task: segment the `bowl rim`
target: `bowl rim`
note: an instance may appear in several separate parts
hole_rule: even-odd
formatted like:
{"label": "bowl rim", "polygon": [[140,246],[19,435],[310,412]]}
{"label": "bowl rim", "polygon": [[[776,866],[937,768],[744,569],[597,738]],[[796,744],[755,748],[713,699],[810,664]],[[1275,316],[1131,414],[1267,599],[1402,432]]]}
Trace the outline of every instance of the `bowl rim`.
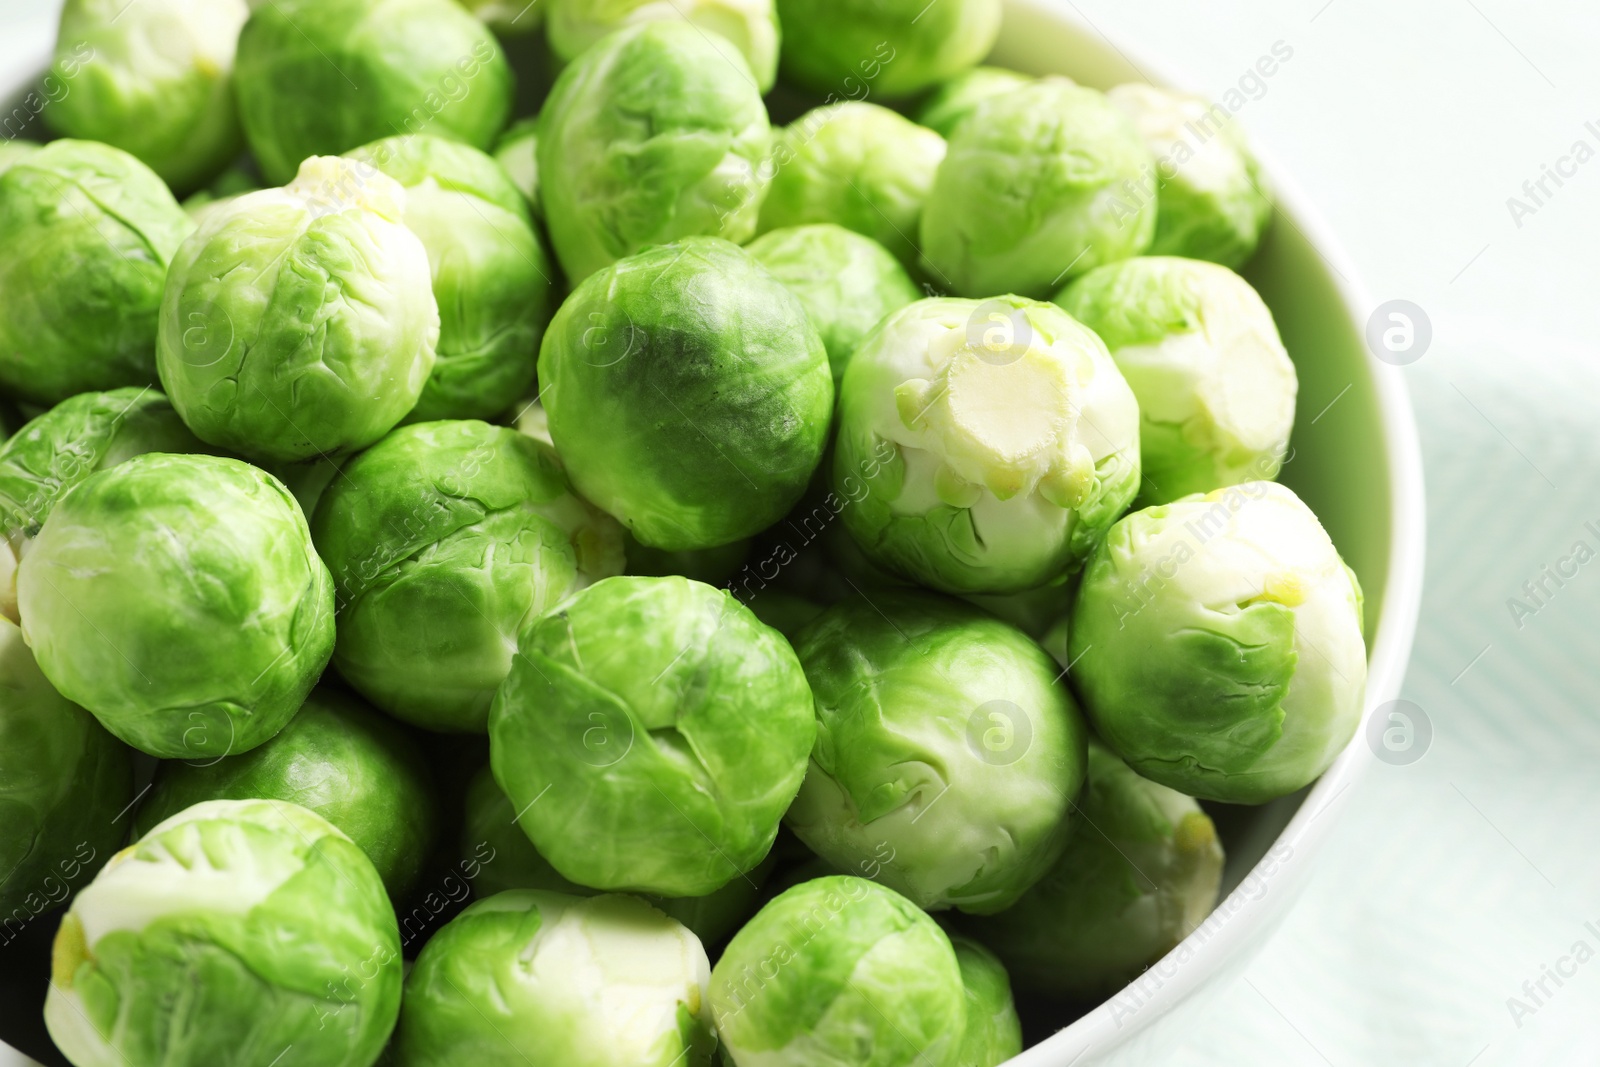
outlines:
{"label": "bowl rim", "polygon": [[[1361,726],[1332,765],[1311,788],[1290,821],[1245,879],[1268,883],[1294,861],[1275,857],[1282,843],[1307,855],[1324,841],[1335,820],[1321,818],[1348,803],[1348,791],[1375,760],[1364,741],[1367,722],[1381,705],[1398,697],[1412,646],[1421,604],[1425,549],[1425,494],[1419,436],[1402,370],[1377,360],[1369,351],[1366,360],[1381,426],[1390,479],[1389,554],[1381,611],[1369,655],[1367,691]],[[1150,1021],[1162,1017],[1205,985],[1279,916],[1268,892],[1253,898],[1237,890],[1218,904],[1212,917],[1227,909],[1226,919],[1202,940],[1197,930],[1144,973],[1173,972],[1141,996],[1135,1011]],[[1278,212],[1290,218],[1333,273],[1328,279],[1357,335],[1364,335],[1364,318],[1374,304],[1351,260],[1319,210],[1268,149],[1252,146],[1273,189]],[[1108,1051],[1134,1037],[1146,1024],[1123,1026],[1116,999],[1142,981],[1143,975],[1053,1035],[1033,1045],[1006,1063],[1008,1067],[1068,1067],[1093,1050]],[[1004,0],[1005,9],[1025,9],[1039,17],[1066,24],[1084,39],[1095,37],[1161,85],[1180,88],[1193,84],[1171,62],[1158,62],[1123,38],[1108,36],[1068,0]],[[17,60],[0,70],[0,100],[21,93],[35,73],[48,67],[50,56],[48,41],[17,49]],[[11,1049],[0,1039],[0,1062]]]}
{"label": "bowl rim", "polygon": [[[1219,902],[1202,927],[1153,964],[1139,977],[1068,1025],[1005,1063],[1007,1067],[1070,1067],[1092,1050],[1103,1053],[1129,1041],[1146,1024],[1126,1025],[1125,1011],[1155,1020],[1172,1010],[1248,950],[1250,941],[1269,931],[1281,913],[1267,891],[1253,897],[1240,891],[1247,885],[1268,885],[1291,867],[1297,854],[1304,860],[1325,840],[1336,819],[1322,817],[1344,808],[1350,789],[1376,760],[1365,741],[1367,723],[1380,707],[1399,696],[1416,631],[1422,596],[1425,550],[1425,496],[1420,440],[1402,369],[1378,360],[1368,349],[1366,358],[1389,474],[1388,564],[1379,618],[1369,653],[1365,706],[1359,728],[1328,770],[1315,782],[1287,824],[1235,891]],[[1321,258],[1325,274],[1357,336],[1365,336],[1364,323],[1375,303],[1342,245],[1314,203],[1271,152],[1251,144],[1276,200],[1276,212],[1289,218]],[[1063,23],[1085,40],[1095,38],[1155,83],[1180,90],[1196,84],[1171,63],[1156,61],[1121,37],[1109,36],[1068,0],[1003,0],[1006,10],[1024,9],[1036,18]],[[1152,973],[1162,976],[1152,989],[1141,989],[1133,1009],[1117,1001]]]}

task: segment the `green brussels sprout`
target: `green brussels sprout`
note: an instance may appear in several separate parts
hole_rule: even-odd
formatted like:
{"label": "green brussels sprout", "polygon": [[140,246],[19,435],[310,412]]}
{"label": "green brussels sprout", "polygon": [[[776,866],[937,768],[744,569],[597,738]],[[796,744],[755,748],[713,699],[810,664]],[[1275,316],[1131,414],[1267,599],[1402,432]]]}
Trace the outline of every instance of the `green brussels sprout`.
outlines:
{"label": "green brussels sprout", "polygon": [[420,238],[429,256],[440,323],[436,363],[408,422],[450,418],[490,418],[504,412],[529,390],[534,378],[539,336],[551,313],[551,269],[523,197],[494,159],[467,145],[430,136],[385,138],[346,155],[382,171],[406,188],[403,222]]}
{"label": "green brussels sprout", "polygon": [[353,698],[333,690],[314,690],[304,705],[277,735],[247,753],[204,762],[166,761],[159,766],[152,787],[138,809],[133,833],[141,838],[157,824],[197,803],[220,799],[280,800],[295,803],[320,815],[364,850],[393,898],[403,898],[416,879],[436,832],[432,782],[418,746],[402,729]]}
{"label": "green brussels sprout", "polygon": [[1100,736],[1141,776],[1197,797],[1233,803],[1260,803],[1302,788],[1324,772],[1352,736],[1360,720],[1366,673],[1360,586],[1310,509],[1290,490],[1274,482],[1251,482],[1135,512],[1115,525],[1084,572],[1073,615],[1069,646],[1079,693]]}
{"label": "green brussels sprout", "polygon": [[1241,130],[1228,111],[1203,99],[1139,83],[1115,87],[1107,93],[1110,102],[1130,117],[1155,158],[1158,208],[1155,236],[1149,250],[1153,254],[1191,257],[1237,268],[1252,256],[1272,215],[1274,201],[1262,183],[1259,166]]}
{"label": "green brussels sprout", "polygon": [[[232,75],[239,34],[251,11],[244,0],[67,0],[61,15],[52,74],[72,88],[41,113],[50,126],[64,136],[107,143],[135,155],[176,190],[192,189],[209,180],[242,152],[243,138],[235,105]],[[86,49],[93,61],[83,61]]]}
{"label": "green brussels sprout", "polygon": [[924,299],[889,316],[858,348],[841,383],[833,483],[838,496],[852,503],[840,511],[844,526],[870,561],[934,588],[955,593],[1011,593],[1041,586],[1077,568],[1135,496],[1140,478],[1137,401],[1098,337],[1053,305],[1006,296],[986,301],[946,298]]}
{"label": "green brussels sprout", "polygon": [[751,546],[750,540],[740,540],[707,549],[671,551],[654,548],[641,544],[630,535],[625,535],[626,574],[640,576],[661,576],[680,575],[710,585],[721,585],[744,565]]}
{"label": "green brussels sprout", "polygon": [[534,217],[542,219],[543,213],[539,192],[537,156],[539,117],[535,115],[515,122],[503,133],[495,144],[493,155],[526,201]]}
{"label": "green brussels sprout", "polygon": [[959,966],[966,999],[965,1025],[956,1067],[996,1067],[1023,1051],[1021,1026],[1013,1000],[1009,978],[1003,965],[993,953],[972,939],[952,934],[951,941]]}
{"label": "green brussels sprout", "polygon": [[918,107],[915,113],[916,121],[948,139],[961,121],[974,111],[979,103],[992,97],[1032,84],[1035,78],[998,67],[979,66],[966,71],[945,82]]}
{"label": "green brussels sprout", "polygon": [[967,604],[919,593],[884,592],[833,606],[797,633],[794,645],[816,698],[817,737],[807,774],[785,822],[810,849],[839,869],[879,880],[924,908],[990,913],[1007,907],[1049,868],[1066,842],[1071,806],[1083,783],[1086,736],[1083,721],[1051,658],[1023,633]]}
{"label": "green brussels sprout", "polygon": [[579,898],[552,892],[512,890],[473,904],[426,943],[407,981],[395,1046],[397,1067],[470,1067],[509,1062],[566,1067],[712,1067],[715,1046],[706,999],[709,965],[703,948],[692,932],[640,900],[618,895]]}
{"label": "green brussels sprout", "polygon": [[434,364],[441,319],[432,293],[427,249],[404,223],[406,190],[369,166],[336,157],[307,159],[290,186],[243,195],[216,208],[174,257],[160,311],[157,363],[163,385],[178,412],[201,439],[256,460],[291,462],[352,451],[376,442],[414,407]]}
{"label": "green brussels sprout", "polygon": [[1137,506],[1166,503],[1191,494],[1276,476],[1287,453],[1297,397],[1297,374],[1280,338],[1270,310],[1249,283],[1227,268],[1202,261],[1169,257],[1142,257],[1100,267],[1076,280],[1055,297],[1058,304],[1103,339],[1139,403],[1142,480]]}
{"label": "green brussels sprout", "polygon": [[876,240],[904,263],[915,264],[918,253],[915,242],[922,211],[947,148],[941,136],[882,106],[861,102],[846,102],[813,109],[779,132],[770,165],[771,185],[760,211],[759,233],[811,223],[833,223]]}
{"label": "green brussels sprout", "polygon": [[823,453],[834,394],[825,349],[799,301],[745,251],[717,238],[687,238],[634,255],[585,280],[559,309],[544,339],[537,368],[550,432],[578,490],[627,526],[642,545],[671,550],[709,548],[750,536],[779,520],[801,496]]}
{"label": "green brussels sprout", "polygon": [[235,78],[240,114],[250,147],[269,182],[287,182],[307,157],[338,154],[393,134],[432,134],[488,149],[509,115],[513,85],[512,73],[500,46],[484,24],[450,0],[279,0],[256,6],[239,39]]}
{"label": "green brussels sprout", "polygon": [[1054,77],[984,99],[955,129],[922,214],[920,234],[924,259],[935,278],[961,295],[982,297],[1005,292],[1042,299],[1067,280],[1100,265],[1140,254],[1149,247],[1156,227],[1157,199],[1147,187],[1153,168],[1152,156],[1129,119],[1098,92]]}
{"label": "green brussels sprout", "polygon": [[771,176],[767,163],[772,138],[766,111],[747,65],[737,56],[723,53],[702,30],[678,20],[644,22],[616,32],[578,58],[559,76],[543,108],[538,138],[537,167],[546,220],[557,258],[574,283],[641,249],[691,235],[715,235],[740,243],[754,236],[760,202]]}
{"label": "green brussels sprout", "polygon": [[342,676],[381,709],[430,730],[485,731],[491,698],[511,667],[519,631],[571,593],[622,569],[621,533],[614,521],[572,493],[555,456],[529,436],[477,421],[445,421],[404,426],[351,461],[323,493],[314,516],[314,542],[332,574],[340,602],[334,664]]}
{"label": "green brussels sprout", "polygon": [[607,35],[624,26],[655,20],[682,20],[705,32],[709,41],[728,44],[746,62],[761,93],[771,90],[776,79],[780,34],[773,0],[551,0],[548,28],[551,49],[560,59],[570,62]]}
{"label": "green brussels sprout", "polygon": [[489,724],[491,761],[496,779],[518,809],[518,822],[542,855],[565,877],[593,888],[638,890],[668,896],[705,896],[758,865],[772,846],[782,816],[800,786],[816,730],[806,678],[788,642],[727,593],[681,577],[617,577],[586,589],[524,631],[510,674],[495,696]]}
{"label": "green brussels sprout", "polygon": [[21,156],[0,173],[0,291],[13,296],[0,320],[0,386],[21,398],[46,406],[83,392],[154,383],[158,309],[169,262],[193,226],[161,179],[130,154],[106,145],[69,139],[57,141]]}
{"label": "green brussels sprout", "polygon": [[783,78],[817,92],[855,96],[866,93],[887,98],[900,98],[918,93],[952,77],[982,60],[993,46],[1000,30],[1002,0],[867,0],[777,0],[779,21],[784,31],[781,54]]}
{"label": "green brussels sprout", "polygon": [[152,452],[181,453],[205,451],[205,446],[193,436],[162,393],[147,387],[131,387],[98,393],[85,393],[67,400],[32,420],[0,447],[0,523],[16,548],[37,533],[57,500],[89,476],[141,454]]}
{"label": "green brussels sprout", "polygon": [[129,750],[83,709],[61,696],[41,673],[16,624],[0,618],[0,790],[0,933],[9,942],[14,928],[63,902],[71,891],[79,887],[123,843],[125,825],[117,821],[133,798],[132,762]]}
{"label": "green brussels sprout", "polygon": [[16,139],[0,141],[0,174],[4,173],[10,166],[34,153],[41,147],[38,143]]}
{"label": "green brussels sprout", "polygon": [[795,295],[822,338],[836,387],[856,347],[886,315],[918,300],[923,294],[898,260],[876,241],[833,224],[825,223],[773,230],[752,242],[746,250]]}
{"label": "green brussels sprout", "polygon": [[228,1063],[371,1064],[379,1055],[399,1013],[402,979],[401,949],[396,919],[380,878],[366,854],[324,818],[293,803],[274,800],[216,800],[196,805],[156,826],[136,844],[116,854],[73,902],[56,936],[45,1018],[52,1039],[72,1063],[154,1067],[208,1067]]}
{"label": "green brussels sprout", "polygon": [[773,899],[733,938],[711,973],[710,1002],[720,1038],[736,1063],[780,1067],[869,1064],[874,1067],[955,1067],[965,1016],[965,996],[958,962],[947,936],[931,918],[895,892],[859,877],[828,876],[801,883]]}
{"label": "green brussels sprout", "polygon": [[266,473],[239,461],[210,456],[147,453],[88,477],[58,501],[18,567],[17,584],[23,631],[44,673],[64,696],[90,710],[115,736],[160,758],[199,758],[247,751],[276,734],[300,707],[333,651],[333,583],[313,547],[304,519],[288,490]]}
{"label": "green brussels sprout", "polygon": [[[470,781],[466,796],[466,812],[460,852],[481,865],[474,885],[480,897],[512,889],[530,889],[590,897],[600,892],[566,879],[542,857],[517,824],[515,810],[496,782],[487,766]],[[752,914],[775,858],[770,856],[744,877],[736,877],[719,889],[702,897],[643,897],[649,904],[687,926],[704,944],[720,942]]]}
{"label": "green brussels sprout", "polygon": [[1203,922],[1217,900],[1224,856],[1211,821],[1192,798],[1139,777],[1098,741],[1091,740],[1088,753],[1088,780],[1080,802],[1080,826],[1057,864],[1010,909],[969,923],[972,931],[1000,955],[1021,987],[1045,996],[1090,999],[1110,995],[1167,953]]}

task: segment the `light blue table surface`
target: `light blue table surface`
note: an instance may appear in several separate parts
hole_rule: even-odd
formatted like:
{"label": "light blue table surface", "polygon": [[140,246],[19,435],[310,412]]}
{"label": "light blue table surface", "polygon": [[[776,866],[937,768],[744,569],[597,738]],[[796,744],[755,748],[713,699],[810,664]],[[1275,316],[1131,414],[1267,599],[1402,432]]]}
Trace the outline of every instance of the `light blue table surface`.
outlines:
{"label": "light blue table surface", "polygon": [[[1403,369],[1421,426],[1428,486],[1429,560],[1422,621],[1405,693],[1432,721],[1432,746],[1418,763],[1374,768],[1337,827],[1302,902],[1211,1019],[1171,1061],[1183,1067],[1266,1064],[1403,1065],[1600,1064],[1600,661],[1600,63],[1600,5],[1576,0],[1063,0],[1070,10],[1216,97],[1279,40],[1294,54],[1239,117],[1320,205],[1377,299],[1407,298],[1429,313],[1436,336],[1424,357]],[[52,3],[0,0],[0,66],[50,33]],[[1522,187],[1558,165],[1575,172],[1534,201]],[[1595,158],[1563,165],[1581,140]],[[1534,209],[1512,215],[1511,196]]]}

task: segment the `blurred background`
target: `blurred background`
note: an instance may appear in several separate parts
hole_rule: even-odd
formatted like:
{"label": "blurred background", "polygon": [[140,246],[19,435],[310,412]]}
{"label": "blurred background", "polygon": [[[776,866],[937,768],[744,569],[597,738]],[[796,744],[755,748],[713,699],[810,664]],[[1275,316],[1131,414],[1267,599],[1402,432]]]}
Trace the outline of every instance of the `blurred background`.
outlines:
{"label": "blurred background", "polygon": [[[1419,359],[1384,371],[1406,378],[1420,424],[1427,475],[1429,554],[1423,616],[1405,692],[1417,730],[1407,763],[1380,763],[1365,779],[1322,855],[1314,881],[1283,927],[1171,1063],[1188,1067],[1252,1064],[1567,1065],[1600,1063],[1600,583],[1600,65],[1600,8],[1585,0],[1210,0],[1059,0],[1061,7],[1192,89],[1215,97],[1238,85],[1253,97],[1238,116],[1255,143],[1303,187],[1342,240],[1376,301],[1409,300],[1425,313],[1433,335]],[[43,65],[57,18],[53,0],[0,0],[0,69]],[[1269,81],[1244,87],[1240,77],[1279,40],[1294,54]]]}

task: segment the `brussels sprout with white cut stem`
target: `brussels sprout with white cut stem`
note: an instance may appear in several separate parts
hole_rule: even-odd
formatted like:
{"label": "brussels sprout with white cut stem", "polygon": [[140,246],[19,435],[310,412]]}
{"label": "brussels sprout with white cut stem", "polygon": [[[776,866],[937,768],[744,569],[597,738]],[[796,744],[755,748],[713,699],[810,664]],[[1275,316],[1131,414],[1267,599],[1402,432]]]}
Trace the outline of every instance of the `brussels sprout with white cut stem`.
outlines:
{"label": "brussels sprout with white cut stem", "polygon": [[269,182],[287,182],[307,157],[339,154],[393,134],[431,134],[487,149],[508,119],[514,80],[502,49],[485,25],[451,0],[276,0],[256,5],[239,39],[235,79],[240,115],[251,150]]}
{"label": "brussels sprout with white cut stem", "polygon": [[1115,525],[1084,572],[1072,621],[1070,645],[1078,691],[1101,738],[1139,774],[1190,795],[1234,803],[1261,803],[1304,787],[1325,771],[1352,736],[1360,720],[1366,675],[1361,589],[1313,513],[1292,491],[1273,482],[1250,482],[1135,512]]}
{"label": "brussels sprout with white cut stem", "polygon": [[1141,84],[1125,84],[1108,91],[1109,100],[1132,119],[1154,156],[1158,206],[1157,225],[1150,253],[1208,260],[1236,268],[1253,255],[1273,212],[1273,201],[1242,132],[1226,109],[1200,98]]}
{"label": "brussels sprout with white cut stem", "polygon": [[825,348],[797,298],[745,251],[720,239],[697,237],[645,250],[587,278],[561,306],[542,343],[538,373],[550,433],[578,491],[620,520],[643,545],[668,550],[707,549],[749,537],[778,521],[802,495],[823,453],[833,401],[833,387]]}
{"label": "brussels sprout with white cut stem", "polygon": [[414,407],[433,368],[440,326],[426,247],[404,223],[406,192],[397,182],[367,165],[338,157],[307,158],[290,186],[246,194],[217,207],[181,248],[168,275],[160,316],[158,366],[166,394],[199,438],[256,460],[289,462],[353,451],[377,441]]}
{"label": "brussels sprout with white cut stem", "polygon": [[1228,268],[1196,260],[1167,257],[1141,257],[1092,270],[1058,294],[1055,301],[1104,340],[1140,405],[1142,480],[1138,505],[1157,504],[1247,481],[1273,479],[1283,463],[1294,421],[1298,377],[1280,338],[1271,313],[1256,291]]}
{"label": "brussels sprout with white cut stem", "polygon": [[[47,122],[62,135],[112,144],[137,156],[176,190],[185,191],[204,183],[240,154],[244,143],[235,105],[232,75],[239,34],[251,10],[243,0],[69,0],[62,9],[53,73],[72,88],[42,113]],[[81,57],[86,47],[92,57],[86,62]]]}
{"label": "brussels sprout with white cut stem", "polygon": [[[1008,296],[987,301],[932,297],[892,314],[857,348],[841,384],[834,473],[836,491],[856,501],[840,513],[846,528],[871,561],[935,589],[958,593],[1009,593],[1038,587],[1078,567],[1135,495],[1139,482],[1138,408],[1132,393],[1098,337],[1054,306]],[[865,491],[849,492],[846,479],[865,475]]]}
{"label": "brussels sprout with white cut stem", "polygon": [[537,157],[540,192],[555,253],[573,284],[640,249],[692,235],[711,235],[742,243],[755,234],[758,210],[771,176],[767,164],[772,137],[765,107],[746,63],[708,40],[704,32],[680,20],[646,22],[617,31],[583,54],[559,76],[541,112]]}
{"label": "brussels sprout with white cut stem", "polygon": [[746,874],[766,856],[803,776],[816,731],[807,679],[788,642],[725,592],[681,578],[616,577],[584,590],[525,631],[508,678],[496,695],[489,722],[491,763],[496,779],[516,806],[519,823],[540,852],[567,879],[599,889],[635,890],[669,896],[703,896]]}
{"label": "brussels sprout with white cut stem", "polygon": [[926,594],[874,592],[871,598],[835,605],[798,632],[795,647],[816,698],[817,739],[805,780],[785,822],[812,850],[841,870],[866,875],[906,895],[920,907],[986,913],[1007,907],[1050,867],[1066,841],[1072,802],[1083,782],[1085,727],[1053,661],[1024,634],[968,605]]}
{"label": "brussels sprout with white cut stem", "polygon": [[983,101],[1032,83],[1035,79],[1017,72],[995,67],[979,66],[960,74],[939,86],[917,109],[914,116],[919,123],[949,138],[957,126]]}
{"label": "brussels sprout with white cut stem", "polygon": [[134,845],[118,853],[73,903],[56,936],[44,1019],[58,1048],[75,1064],[119,1064],[125,1067],[213,1067],[217,1064],[291,1062],[355,1067],[375,1062],[394,1024],[401,1000],[402,964],[398,928],[382,882],[365,853],[322,817],[291,802],[260,800],[218,800],[195,805],[156,826]]}
{"label": "brussels sprout with white cut stem", "polygon": [[918,252],[915,243],[922,212],[946,149],[943,138],[883,106],[862,102],[844,102],[810,110],[781,131],[773,150],[771,186],[761,207],[760,232],[815,223],[833,223],[877,240],[908,266],[916,263]]}
{"label": "brussels sprout with white cut stem", "polygon": [[704,32],[710,42],[727,44],[745,60],[762,94],[771,89],[775,81],[778,61],[779,29],[773,0],[551,0],[548,29],[552,51],[562,60],[571,61],[606,36],[624,26],[656,20],[681,20]]}
{"label": "brussels sprout with white cut stem", "polygon": [[920,234],[923,256],[933,277],[960,295],[982,297],[1008,292],[1043,299],[1066,281],[1103,264],[1138,255],[1149,247],[1155,231],[1158,207],[1151,189],[1153,158],[1131,121],[1099,92],[1057,78],[1047,78],[984,100],[952,132],[947,156],[940,167],[923,211]]}
{"label": "brussels sprout with white cut stem", "polygon": [[734,1063],[767,1067],[809,1067],[869,1064],[873,1067],[956,1067],[966,1019],[965,994],[959,964],[948,937],[932,919],[899,894],[862,878],[829,875],[796,885],[771,901],[734,937],[711,973],[710,1000],[719,1036]]}
{"label": "brussels sprout with white cut stem", "polygon": [[158,311],[169,264],[193,225],[159,177],[130,154],[100,143],[63,139],[22,155],[0,172],[0,292],[16,294],[0,317],[0,385],[14,396],[46,406],[83,392],[153,384],[156,377],[155,357]]}
{"label": "brussels sprout with white cut stem", "polygon": [[112,855],[124,838],[126,824],[117,821],[133,798],[133,772],[129,750],[83,709],[59,694],[41,673],[16,624],[0,618],[0,806],[0,928],[9,932],[21,923],[63,902],[69,893],[87,884],[91,874]]}
{"label": "brussels sprout with white cut stem", "polygon": [[44,673],[65,696],[90,710],[114,735],[157,757],[196,759],[246,751],[271,737],[295,714],[326,664],[334,642],[333,583],[314,549],[302,514],[285,486],[259,469],[233,459],[150,452],[90,476],[58,501],[20,563],[17,582],[22,627]]}
{"label": "brussels sprout with white cut stem", "polygon": [[250,752],[207,761],[163,761],[133,820],[135,838],[196,803],[222,799],[261,799],[295,802],[323,817],[363,849],[376,868],[392,899],[401,900],[411,888],[434,841],[436,800],[420,750],[403,728],[354,698],[329,688],[315,691],[282,731]]}
{"label": "brussels sprout with white cut stem", "polygon": [[1007,911],[967,923],[968,929],[1002,957],[1018,985],[1037,995],[1086,999],[1110,995],[1172,949],[1203,922],[1217,901],[1224,857],[1212,822],[1192,798],[1138,776],[1099,741],[1091,739],[1088,755],[1088,780],[1079,803],[1080,823],[1065,852],[1044,878]]}
{"label": "brussels sprout with white cut stem", "polygon": [[397,136],[348,152],[349,157],[371,165],[406,187],[403,223],[420,238],[428,253],[440,323],[436,362],[408,421],[416,422],[448,418],[491,418],[504,412],[533,385],[539,337],[550,315],[552,268],[536,233],[525,200],[501,167],[489,156],[469,146],[432,136]]}
{"label": "brussels sprout with white cut stem", "polygon": [[919,299],[923,294],[902,266],[880,243],[837,225],[825,223],[773,230],[753,241],[746,249],[797,297],[822,338],[836,386],[856,347],[886,315]]}
{"label": "brussels sprout with white cut stem", "polygon": [[338,637],[333,663],[343,676],[379,707],[407,721],[435,730],[483,732],[495,691],[510,670],[519,632],[568,595],[623,568],[621,532],[615,521],[573,493],[554,454],[532,438],[510,429],[473,421],[442,421],[402,427],[351,461],[323,493],[314,517],[313,540],[332,573],[339,598]]}
{"label": "brussels sprout with white cut stem", "polygon": [[616,894],[587,898],[530,890],[510,890],[473,904],[428,941],[408,978],[395,1044],[396,1067],[470,1067],[512,1061],[539,1067],[713,1067],[715,1050],[707,993],[709,962],[695,934],[640,900]]}
{"label": "brussels sprout with white cut stem", "polygon": [[952,934],[951,941],[959,966],[966,998],[966,1021],[956,1067],[996,1067],[1022,1051],[1022,1032],[1012,995],[1010,981],[1005,968],[992,952],[971,938]]}
{"label": "brussels sprout with white cut stem", "polygon": [[803,0],[778,0],[778,12],[783,29],[782,68],[785,79],[819,93],[856,96],[867,92],[893,99],[909,96],[944,81],[979,62],[993,47],[1001,24],[1001,0]]}

